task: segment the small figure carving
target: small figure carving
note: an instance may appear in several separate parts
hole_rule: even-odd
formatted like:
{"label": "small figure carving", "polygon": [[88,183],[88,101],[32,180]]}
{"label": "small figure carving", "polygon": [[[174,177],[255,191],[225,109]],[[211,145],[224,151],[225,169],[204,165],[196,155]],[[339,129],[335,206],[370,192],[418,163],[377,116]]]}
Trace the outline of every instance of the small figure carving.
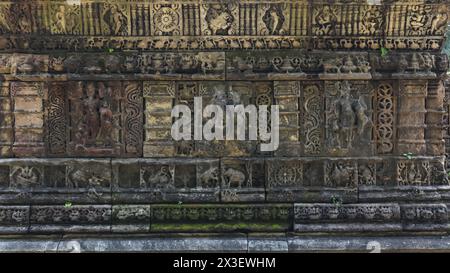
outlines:
{"label": "small figure carving", "polygon": [[39,178],[40,174],[38,170],[34,167],[24,166],[26,167],[17,167],[13,168],[11,175],[11,187],[14,188],[29,188],[35,186],[39,184]]}
{"label": "small figure carving", "polygon": [[281,6],[276,4],[271,4],[269,8],[266,11],[262,19],[267,28],[270,32],[269,34],[274,35],[283,34],[283,32],[282,27],[285,20],[283,13],[281,9]]}
{"label": "small figure carving", "polygon": [[354,73],[357,68],[354,64],[352,58],[350,56],[346,56],[344,59],[344,63],[342,67],[341,68],[341,72],[344,73]]}
{"label": "small figure carving", "polygon": [[103,101],[101,106],[99,110],[100,118],[100,125],[99,132],[97,137],[97,141],[99,142],[103,142],[104,147],[105,146],[109,146],[113,144],[113,126],[114,128],[113,119],[113,114],[111,110],[107,101]]}
{"label": "small figure carving", "polygon": [[173,186],[171,182],[172,182],[172,175],[168,166],[162,166],[155,174],[148,178],[148,181],[147,181],[151,188],[160,189],[164,189],[169,188]]}
{"label": "small figure carving", "polygon": [[323,8],[318,11],[316,16],[315,17],[315,22],[317,25],[317,34],[327,35],[329,34],[333,34],[335,31],[336,27],[338,23],[338,19],[334,12],[330,6],[323,6]]}
{"label": "small figure carving", "polygon": [[209,8],[205,17],[206,22],[207,20],[209,30],[212,32],[212,35],[226,35],[230,34],[230,29],[234,20],[234,18],[226,4],[212,4]]}
{"label": "small figure carving", "polygon": [[219,175],[219,169],[216,167],[212,167],[203,173],[199,176],[200,184],[202,188],[211,188],[216,186],[218,181]]}
{"label": "small figure carving", "polygon": [[448,18],[447,10],[446,10],[445,6],[442,6],[437,13],[433,18],[431,22],[431,26],[430,33],[432,35],[440,34],[445,31],[446,25]]}
{"label": "small figure carving", "polygon": [[242,172],[238,170],[232,168],[228,168],[223,174],[224,179],[227,184],[228,188],[234,187],[241,188],[243,184],[244,181],[245,183],[245,174]]}
{"label": "small figure carving", "polygon": [[108,5],[104,12],[103,13],[103,19],[107,25],[109,29],[109,33],[113,35],[127,35],[128,31],[127,30],[127,18],[123,12],[122,12],[117,4],[106,4]]}
{"label": "small figure carving", "polygon": [[334,167],[331,173],[330,182],[332,183],[327,186],[343,187],[347,187],[354,186],[355,182],[353,180],[354,173],[354,169],[350,166],[345,165],[341,162],[336,163],[338,164],[334,164]]}
{"label": "small figure carving", "polygon": [[346,81],[341,84],[337,83],[336,86],[340,93],[339,98],[332,104],[331,112],[328,119],[330,128],[332,135],[331,144],[338,149],[349,149],[355,136],[362,134],[366,126],[370,121],[365,112],[367,107],[361,97],[357,100],[350,98],[351,88],[348,82]]}

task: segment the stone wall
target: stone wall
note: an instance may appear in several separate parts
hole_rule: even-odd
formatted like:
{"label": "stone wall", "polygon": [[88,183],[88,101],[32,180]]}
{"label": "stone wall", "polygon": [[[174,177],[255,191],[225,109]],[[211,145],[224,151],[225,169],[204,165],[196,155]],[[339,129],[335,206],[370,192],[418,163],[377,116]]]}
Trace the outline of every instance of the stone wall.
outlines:
{"label": "stone wall", "polygon": [[[0,3],[0,233],[121,232],[225,232],[231,231],[364,232],[447,231],[450,190],[445,163],[444,119],[444,80],[448,67],[448,57],[440,51],[444,43],[448,18],[446,1],[384,1],[380,6],[357,0],[324,1],[121,1],[4,1]],[[171,136],[171,109],[176,104],[192,105],[194,96],[201,96],[205,102],[231,104],[280,105],[280,148],[273,152],[260,152],[260,141],[174,141]]]}

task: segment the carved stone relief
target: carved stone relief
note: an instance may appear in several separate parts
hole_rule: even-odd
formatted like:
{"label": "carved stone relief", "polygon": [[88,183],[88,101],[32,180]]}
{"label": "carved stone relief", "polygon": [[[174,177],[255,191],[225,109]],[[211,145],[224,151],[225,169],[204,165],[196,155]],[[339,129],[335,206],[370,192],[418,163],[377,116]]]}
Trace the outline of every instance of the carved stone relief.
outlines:
{"label": "carved stone relief", "polygon": [[367,83],[353,83],[346,80],[341,82],[328,82],[325,87],[327,99],[326,100],[327,109],[326,114],[326,141],[330,153],[340,155],[351,153],[356,146],[360,147],[371,153],[372,140],[370,127],[372,127],[371,112],[371,93],[363,89],[367,87]]}

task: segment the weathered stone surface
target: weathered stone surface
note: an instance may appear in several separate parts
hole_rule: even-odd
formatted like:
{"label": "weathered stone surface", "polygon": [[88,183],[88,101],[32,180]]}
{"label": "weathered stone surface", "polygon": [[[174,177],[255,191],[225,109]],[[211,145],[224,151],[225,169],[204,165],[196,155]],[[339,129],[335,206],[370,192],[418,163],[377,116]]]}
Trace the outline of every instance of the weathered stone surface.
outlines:
{"label": "weathered stone surface", "polygon": [[356,232],[365,232],[370,231],[377,232],[382,231],[386,232],[393,231],[401,231],[402,227],[400,221],[400,207],[396,204],[377,204],[373,203],[370,204],[296,204],[294,208],[295,221],[294,230],[298,232]]}
{"label": "weathered stone surface", "polygon": [[[95,50],[119,49],[124,50],[202,50],[219,49],[223,50],[254,49],[297,49],[301,48],[328,49],[349,49],[378,50],[383,46],[388,49],[397,50],[438,50],[443,43],[443,35],[446,31],[447,7],[444,1],[435,1],[425,5],[423,1],[403,1],[383,2],[384,6],[358,1],[336,1],[331,4],[327,1],[287,1],[277,2],[265,1],[256,6],[253,1],[244,0],[237,4],[229,3],[218,5],[219,1],[209,1],[203,5],[194,1],[190,6],[182,1],[177,1],[160,5],[156,2],[144,3],[139,9],[136,2],[122,0],[117,3],[106,3],[100,6],[90,2],[73,5],[49,2],[34,6],[29,6],[14,2],[2,2],[1,9],[5,19],[1,26],[2,39],[0,40],[1,50],[34,50],[38,49]],[[21,35],[33,34],[36,38],[24,41]],[[244,15],[252,13],[252,21]],[[340,9],[350,3],[349,8]]]}
{"label": "weathered stone surface", "polygon": [[99,236],[91,237],[65,236],[61,241],[58,247],[58,252],[118,252],[122,251],[133,252],[208,252],[216,253],[237,252],[247,252],[247,237],[243,234],[236,234],[220,235],[214,234],[201,236],[176,234],[168,235],[161,234],[151,236],[147,235],[143,236],[123,237],[118,236],[114,237],[97,237]]}
{"label": "weathered stone surface", "polygon": [[274,253],[280,252],[285,253],[283,252],[288,252],[288,245],[287,238],[285,234],[248,234],[248,252],[251,253],[261,253],[259,252],[265,253],[269,252]]}
{"label": "weathered stone surface", "polygon": [[151,215],[150,214],[150,205],[112,205],[112,232],[142,232],[144,233],[150,230]]}
{"label": "weathered stone surface", "polygon": [[84,232],[96,232],[94,233],[109,232],[111,229],[111,205],[78,205],[70,206],[66,205],[64,206],[32,206],[30,214],[30,232],[35,233],[60,233],[73,232],[77,233]]}
{"label": "weathered stone surface", "polygon": [[251,204],[241,205],[231,204],[215,205],[200,204],[196,205],[151,205],[152,216],[151,231],[156,232],[170,231],[183,232],[189,231],[194,232],[215,232],[238,231],[242,232],[247,231],[285,231],[290,229],[292,216],[292,206],[284,204]]}
{"label": "weathered stone surface", "polygon": [[450,245],[450,238],[446,236],[361,236],[346,236],[302,235],[288,234],[281,237],[254,235],[247,238],[246,234],[232,234],[224,235],[210,234],[202,236],[195,234],[179,234],[131,235],[103,236],[99,235],[93,236],[86,235],[54,236],[0,236],[0,252],[4,253],[19,252],[55,252],[68,253],[91,252],[141,252],[145,253],[154,252],[197,252],[204,253],[245,252],[254,253],[259,251],[264,252],[290,252],[294,253],[305,252],[345,252],[378,253],[401,252],[447,252]]}
{"label": "weathered stone surface", "polygon": [[[269,251],[303,251],[305,245],[321,251],[346,247],[363,251],[363,239],[354,239],[354,245],[343,244],[338,237],[335,245],[323,238],[314,245],[308,239],[267,234],[266,238],[238,235],[232,238],[193,238],[186,246],[180,239],[154,237],[147,243],[141,238],[115,238],[111,233],[206,232],[296,232],[300,233],[323,232],[335,235],[344,232],[369,232],[399,235],[410,232],[449,232],[448,209],[450,194],[446,157],[450,150],[448,91],[444,83],[450,59],[441,51],[449,18],[447,1],[381,1],[377,4],[357,0],[319,1],[190,1],[109,1],[95,0],[69,4],[63,1],[2,1],[0,9],[0,233],[109,233],[110,237],[81,240],[80,247],[85,251],[124,249],[129,245],[132,251],[179,250],[234,250],[254,252]],[[175,141],[170,133],[176,118],[171,115],[174,105],[194,107],[194,97],[202,97],[203,109],[207,104],[255,106],[258,111],[267,106],[279,105],[279,149],[262,153],[263,140],[206,140],[197,138]],[[234,120],[234,135],[241,131],[248,135],[247,124]],[[60,250],[67,251],[78,245],[64,237]],[[52,245],[44,246],[38,242],[31,248],[55,250]],[[395,249],[402,249],[398,241],[385,239]],[[201,115],[202,126],[207,120],[207,115]]]}

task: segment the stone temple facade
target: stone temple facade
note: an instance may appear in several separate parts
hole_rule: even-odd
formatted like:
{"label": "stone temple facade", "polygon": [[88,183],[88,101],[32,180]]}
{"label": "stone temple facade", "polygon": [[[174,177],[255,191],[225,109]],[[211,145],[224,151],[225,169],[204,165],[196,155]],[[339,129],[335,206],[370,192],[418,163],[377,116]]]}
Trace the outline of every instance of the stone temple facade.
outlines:
{"label": "stone temple facade", "polygon": [[[135,0],[93,1],[68,1],[1,1],[0,6],[0,234],[29,236],[43,234],[105,234],[114,238],[136,234],[152,236],[173,233],[217,234],[236,239],[235,247],[252,233],[287,234],[289,250],[297,250],[295,242],[316,233],[342,238],[348,234],[409,236],[420,233],[446,235],[449,230],[450,187],[445,159],[448,116],[444,105],[446,75],[450,60],[441,50],[444,46],[450,8],[445,0],[313,0],[218,1],[214,0],[142,1]],[[280,105],[280,146],[275,152],[260,152],[261,141],[173,141],[171,134],[171,107],[180,104],[192,106],[194,96],[201,96],[205,102],[223,101],[229,104]]]}

